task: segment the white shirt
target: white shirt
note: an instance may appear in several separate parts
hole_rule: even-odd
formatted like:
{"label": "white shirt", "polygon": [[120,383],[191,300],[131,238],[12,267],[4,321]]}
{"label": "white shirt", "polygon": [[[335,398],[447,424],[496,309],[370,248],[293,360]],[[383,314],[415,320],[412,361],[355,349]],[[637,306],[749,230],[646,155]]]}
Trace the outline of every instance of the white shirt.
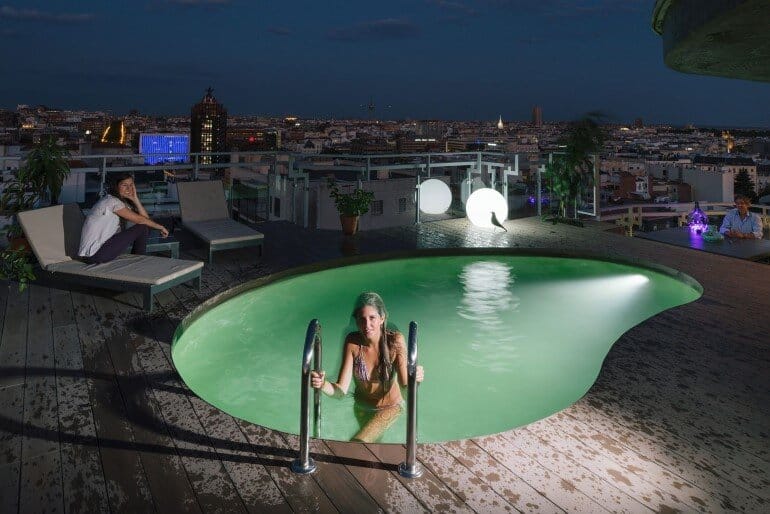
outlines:
{"label": "white shirt", "polygon": [[78,255],[82,257],[89,257],[93,255],[101,248],[103,244],[120,230],[120,217],[114,212],[127,207],[123,201],[113,196],[108,194],[97,202],[90,211],[84,223],[82,230]]}

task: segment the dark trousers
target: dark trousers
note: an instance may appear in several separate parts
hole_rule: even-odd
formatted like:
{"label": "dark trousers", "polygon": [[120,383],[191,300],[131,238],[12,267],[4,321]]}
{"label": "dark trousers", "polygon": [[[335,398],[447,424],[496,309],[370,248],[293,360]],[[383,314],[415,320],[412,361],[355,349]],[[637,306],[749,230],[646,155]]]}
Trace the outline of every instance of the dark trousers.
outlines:
{"label": "dark trousers", "polygon": [[149,230],[149,226],[142,224],[137,224],[125,230],[120,231],[107,240],[95,254],[84,259],[88,264],[96,264],[105,263],[113,260],[130,246],[132,246],[132,253],[141,255],[146,253],[146,247]]}

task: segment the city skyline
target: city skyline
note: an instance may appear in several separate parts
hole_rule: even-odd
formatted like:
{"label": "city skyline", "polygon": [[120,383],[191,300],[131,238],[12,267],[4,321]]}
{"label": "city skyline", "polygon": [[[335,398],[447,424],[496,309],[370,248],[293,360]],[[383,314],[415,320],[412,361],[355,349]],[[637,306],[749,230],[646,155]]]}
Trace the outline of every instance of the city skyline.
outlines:
{"label": "city skyline", "polygon": [[321,4],[298,2],[254,6],[239,0],[167,0],[115,5],[88,0],[66,8],[53,1],[0,3],[0,70],[7,79],[0,82],[0,107],[12,109],[18,104],[41,104],[64,109],[105,110],[123,114],[134,108],[145,114],[183,115],[202,98],[208,86],[232,114],[340,118],[367,118],[370,100],[374,105],[373,117],[381,119],[529,120],[534,105],[541,106],[544,122],[565,121],[595,110],[605,113],[611,123],[630,123],[638,117],[651,124],[753,127],[770,127],[768,109],[762,109],[770,89],[767,83],[682,74],[664,67],[660,37],[649,28],[653,0],[552,0],[537,2],[507,0],[391,2],[382,6],[339,1],[333,10]]}

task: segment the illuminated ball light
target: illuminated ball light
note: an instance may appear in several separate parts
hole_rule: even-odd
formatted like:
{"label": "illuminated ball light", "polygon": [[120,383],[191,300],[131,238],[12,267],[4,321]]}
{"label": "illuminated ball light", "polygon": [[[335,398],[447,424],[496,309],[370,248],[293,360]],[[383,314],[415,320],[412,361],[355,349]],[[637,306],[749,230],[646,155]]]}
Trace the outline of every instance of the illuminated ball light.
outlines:
{"label": "illuminated ball light", "polygon": [[508,205],[506,199],[496,190],[489,188],[484,188],[474,191],[469,197],[466,204],[466,213],[468,218],[475,226],[482,227],[491,228],[495,226],[492,221],[492,212],[496,215],[497,220],[501,223],[507,219],[508,211]]}
{"label": "illuminated ball light", "polygon": [[449,209],[452,199],[451,191],[446,183],[437,179],[429,179],[419,185],[419,205],[420,211],[426,214],[443,214]]}

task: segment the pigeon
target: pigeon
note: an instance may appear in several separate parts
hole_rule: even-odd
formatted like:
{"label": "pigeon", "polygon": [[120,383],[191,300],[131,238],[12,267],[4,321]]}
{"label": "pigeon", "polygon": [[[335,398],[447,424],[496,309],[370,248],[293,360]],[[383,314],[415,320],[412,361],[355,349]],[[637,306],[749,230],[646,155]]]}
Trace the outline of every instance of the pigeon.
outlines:
{"label": "pigeon", "polygon": [[508,231],[507,230],[498,219],[494,211],[492,211],[491,214],[491,223],[496,226],[501,228],[506,232]]}

